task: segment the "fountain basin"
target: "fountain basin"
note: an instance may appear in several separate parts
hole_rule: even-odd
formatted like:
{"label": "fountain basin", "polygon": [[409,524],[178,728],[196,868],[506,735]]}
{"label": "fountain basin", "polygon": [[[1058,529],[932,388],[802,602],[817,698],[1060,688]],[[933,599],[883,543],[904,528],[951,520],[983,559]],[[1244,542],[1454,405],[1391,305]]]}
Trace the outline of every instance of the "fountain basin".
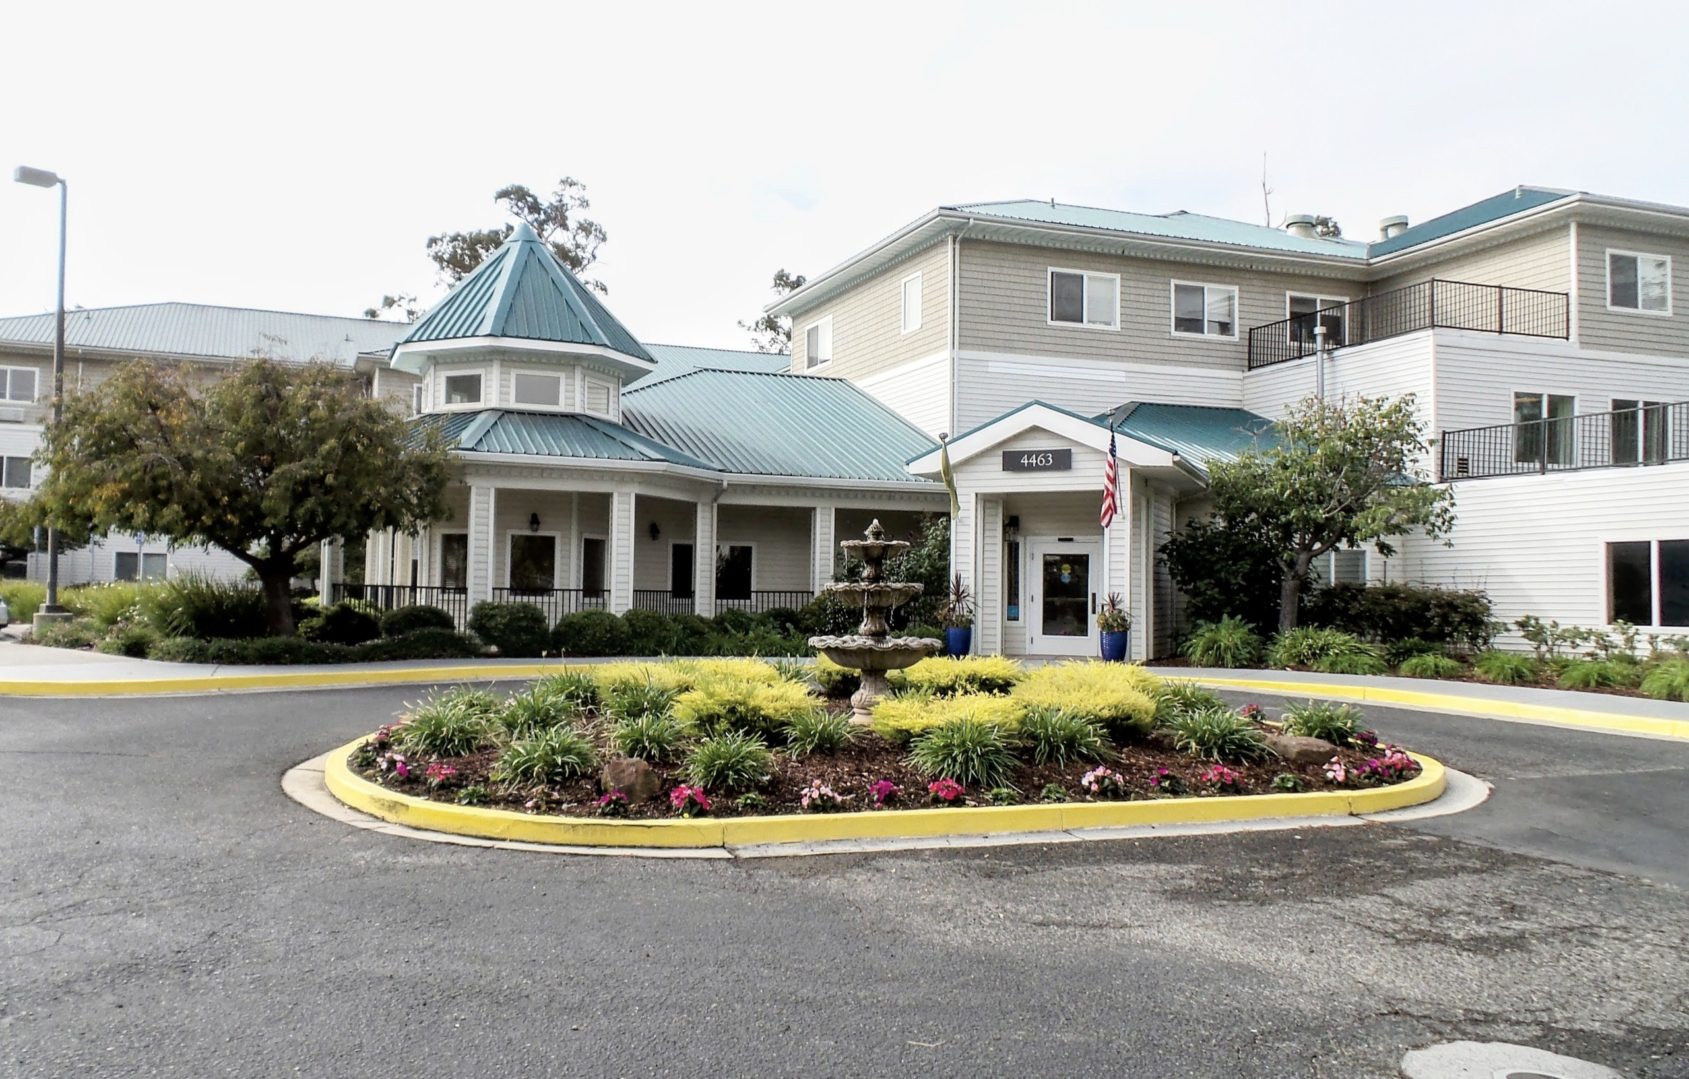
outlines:
{"label": "fountain basin", "polygon": [[860,726],[871,723],[873,704],[890,689],[886,672],[908,667],[942,650],[944,643],[934,638],[869,636],[868,635],[813,636],[807,643],[840,667],[857,670],[861,679],[860,687],[850,698],[853,713],[852,722]]}
{"label": "fountain basin", "polygon": [[823,592],[862,607],[889,609],[901,605],[922,594],[924,586],[918,583],[890,582],[833,582],[823,586]]}

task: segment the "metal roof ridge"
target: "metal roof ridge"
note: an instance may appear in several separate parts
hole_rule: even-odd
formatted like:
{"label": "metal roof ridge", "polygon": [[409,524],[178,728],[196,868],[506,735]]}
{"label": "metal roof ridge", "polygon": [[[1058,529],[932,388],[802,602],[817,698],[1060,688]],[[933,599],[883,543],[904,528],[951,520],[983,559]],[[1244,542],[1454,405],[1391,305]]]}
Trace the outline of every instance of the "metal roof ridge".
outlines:
{"label": "metal roof ridge", "polygon": [[484,409],[458,434],[458,447],[472,447],[492,429],[503,416],[503,409]]}
{"label": "metal roof ridge", "polygon": [[[94,306],[82,306],[67,308],[65,314],[68,322],[78,315],[99,312],[135,310],[140,308],[183,307],[254,314],[268,314],[363,323],[369,325],[379,324],[406,327],[414,324],[381,319],[371,319],[360,316],[331,314],[270,308],[201,303],[192,301],[171,300]],[[1,321],[55,316],[55,310],[0,316]]]}
{"label": "metal roof ridge", "polygon": [[[504,243],[497,254],[505,256],[498,270],[498,276],[492,286],[495,304],[484,320],[484,332],[490,336],[504,336],[501,332],[510,310],[520,278],[527,239],[517,239],[521,232],[513,231],[511,238]],[[522,222],[517,222],[521,230],[531,237],[533,231]]]}

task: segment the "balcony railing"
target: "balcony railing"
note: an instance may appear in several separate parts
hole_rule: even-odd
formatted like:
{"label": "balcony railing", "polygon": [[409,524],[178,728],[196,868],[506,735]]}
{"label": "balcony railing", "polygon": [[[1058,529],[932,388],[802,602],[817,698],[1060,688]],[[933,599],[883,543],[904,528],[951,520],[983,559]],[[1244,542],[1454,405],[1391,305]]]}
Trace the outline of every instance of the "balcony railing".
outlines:
{"label": "balcony railing", "polygon": [[554,624],[565,615],[591,609],[607,609],[609,605],[609,592],[605,589],[523,589],[507,588],[493,588],[491,597],[494,602],[525,602],[539,607],[546,616],[547,621]]}
{"label": "balcony railing", "polygon": [[351,599],[367,603],[382,611],[389,611],[400,607],[414,605],[427,605],[446,610],[461,627],[467,620],[469,611],[468,589],[418,585],[372,585],[349,583],[337,583],[330,586],[330,599],[334,602]]}
{"label": "balcony railing", "polygon": [[[759,613],[780,608],[801,608],[814,599],[814,593],[808,590],[756,590],[747,595],[732,597],[716,597],[716,611],[738,610],[750,613]],[[668,590],[636,590],[633,594],[633,608],[650,610],[672,615],[693,613],[695,608],[694,597],[689,594],[672,593]]]}
{"label": "balcony railing", "polygon": [[1432,328],[1459,329],[1522,336],[1565,339],[1569,337],[1569,301],[1566,293],[1436,279],[1250,329],[1248,337],[1248,368],[1252,370],[1309,356],[1316,351],[1316,326],[1325,325],[1330,348],[1359,345]]}
{"label": "balcony railing", "polygon": [[1513,475],[1563,472],[1597,468],[1634,467],[1689,461],[1689,401],[1648,405],[1637,408],[1443,432],[1438,448],[1440,478],[1446,481]]}

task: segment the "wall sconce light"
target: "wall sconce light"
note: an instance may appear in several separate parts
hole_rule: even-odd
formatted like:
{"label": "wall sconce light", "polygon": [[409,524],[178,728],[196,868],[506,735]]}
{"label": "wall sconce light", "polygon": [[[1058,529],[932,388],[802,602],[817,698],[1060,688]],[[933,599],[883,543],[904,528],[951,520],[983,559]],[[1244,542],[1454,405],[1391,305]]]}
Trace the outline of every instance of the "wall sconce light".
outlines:
{"label": "wall sconce light", "polygon": [[531,513],[528,523],[530,531],[536,533],[540,530],[541,522],[537,512]]}
{"label": "wall sconce light", "polygon": [[654,542],[658,540],[661,534],[659,526],[657,522],[653,521],[649,523],[648,532],[650,539]]}

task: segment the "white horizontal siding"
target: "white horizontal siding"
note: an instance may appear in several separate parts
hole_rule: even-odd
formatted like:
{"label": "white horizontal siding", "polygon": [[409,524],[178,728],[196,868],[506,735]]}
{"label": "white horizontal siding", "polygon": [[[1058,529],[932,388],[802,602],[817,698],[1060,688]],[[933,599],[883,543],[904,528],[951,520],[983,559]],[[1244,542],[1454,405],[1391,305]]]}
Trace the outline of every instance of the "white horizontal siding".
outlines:
{"label": "white horizontal siding", "polygon": [[1560,292],[1570,291],[1569,226],[1562,226],[1478,251],[1420,265],[1413,270],[1380,278],[1371,285],[1368,293],[1374,295],[1432,278]]}
{"label": "white horizontal siding", "polygon": [[[1689,356],[1689,277],[1689,241],[1680,238],[1579,224],[1578,233],[1578,333],[1581,345],[1592,348],[1673,356]],[[1609,249],[1667,255],[1672,259],[1671,316],[1608,310],[1607,253]]]}
{"label": "white horizontal siding", "polygon": [[[1398,397],[1410,392],[1416,395],[1421,415],[1431,430],[1436,422],[1432,375],[1432,338],[1429,330],[1369,344],[1336,350],[1326,364],[1325,387],[1328,398],[1358,395]],[[1250,371],[1243,376],[1243,407],[1274,420],[1281,417],[1287,408],[1316,392],[1316,358],[1311,356]]]}
{"label": "white horizontal siding", "polygon": [[1126,401],[1237,406],[1243,403],[1240,374],[1234,370],[1125,362],[1112,360],[971,351],[964,351],[958,355],[957,428],[965,432],[1034,399],[1084,415],[1098,415]]}
{"label": "white horizontal siding", "polygon": [[950,401],[951,370],[949,352],[943,352],[890,369],[884,372],[855,380],[860,388],[930,435],[952,431]]}
{"label": "white horizontal siding", "polygon": [[[1454,484],[1457,518],[1450,548],[1417,536],[1407,538],[1383,571],[1389,580],[1485,590],[1494,605],[1495,617],[1512,623],[1525,613],[1571,625],[1601,626],[1607,619],[1605,543],[1624,540],[1689,538],[1689,464],[1637,469],[1605,469],[1566,474],[1473,480]],[[1520,643],[1516,634],[1509,634],[1508,643]]]}
{"label": "white horizontal siding", "polygon": [[[942,241],[884,269],[824,303],[798,312],[792,318],[791,352],[794,372],[807,371],[807,328],[826,317],[832,317],[832,362],[811,370],[816,374],[857,379],[887,371],[948,348],[950,341],[949,245]],[[915,272],[921,273],[922,313],[920,328],[906,334],[902,330],[902,281]]]}

